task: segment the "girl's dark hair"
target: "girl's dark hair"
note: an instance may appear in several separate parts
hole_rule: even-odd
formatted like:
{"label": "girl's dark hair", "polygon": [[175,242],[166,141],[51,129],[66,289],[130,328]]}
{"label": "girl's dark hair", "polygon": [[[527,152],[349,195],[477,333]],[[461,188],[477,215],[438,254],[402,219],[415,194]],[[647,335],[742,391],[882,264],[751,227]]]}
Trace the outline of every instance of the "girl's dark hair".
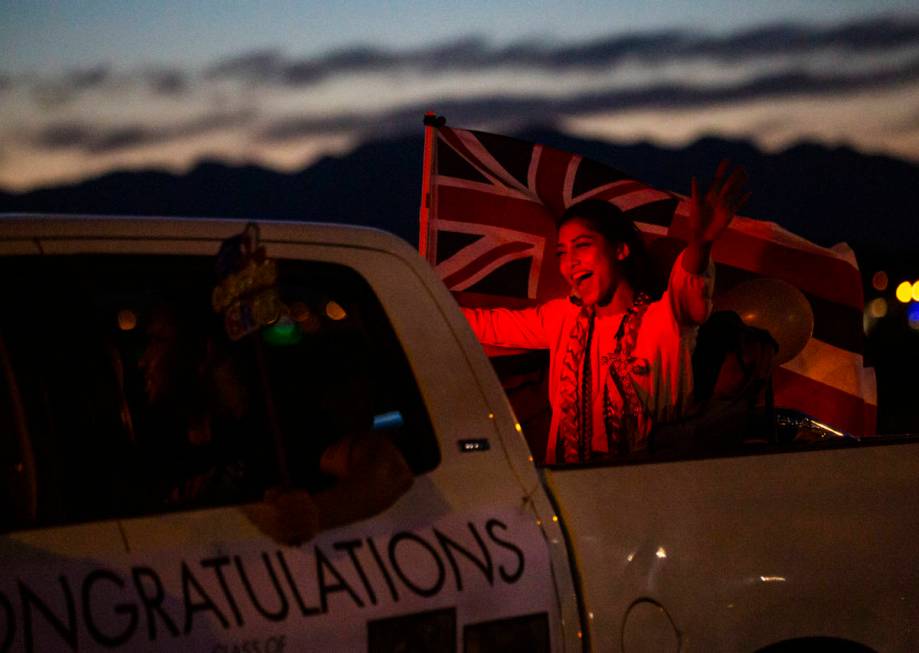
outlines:
{"label": "girl's dark hair", "polygon": [[597,199],[588,199],[570,206],[560,217],[557,223],[557,228],[574,219],[579,219],[585,222],[590,229],[598,233],[611,245],[626,244],[629,249],[629,256],[619,263],[619,271],[635,291],[643,291],[655,294],[656,289],[646,248],[640,231],[631,219],[626,216],[619,208],[609,202]]}

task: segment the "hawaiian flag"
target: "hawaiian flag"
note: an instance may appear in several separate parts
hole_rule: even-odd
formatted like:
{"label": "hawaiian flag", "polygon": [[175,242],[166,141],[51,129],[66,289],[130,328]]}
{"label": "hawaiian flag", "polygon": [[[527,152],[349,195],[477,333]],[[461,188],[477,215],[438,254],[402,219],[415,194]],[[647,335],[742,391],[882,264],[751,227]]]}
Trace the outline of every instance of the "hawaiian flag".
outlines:
{"label": "hawaiian flag", "polygon": [[[687,206],[685,197],[648,186],[607,165],[565,151],[504,136],[448,127],[430,115],[426,118],[425,160],[419,249],[463,305],[525,306],[565,294],[568,290],[555,261],[556,218],[571,204],[590,198],[608,200],[630,216],[645,235],[652,256],[667,271],[685,242]],[[775,405],[800,410],[831,426],[858,435],[875,432],[877,404],[874,371],[863,366],[863,285],[853,253],[845,247],[823,248],[797,236],[774,223],[738,216],[712,251],[717,267],[716,296],[754,278],[776,278],[798,287],[810,302],[815,318],[813,336],[800,354],[774,373]]]}

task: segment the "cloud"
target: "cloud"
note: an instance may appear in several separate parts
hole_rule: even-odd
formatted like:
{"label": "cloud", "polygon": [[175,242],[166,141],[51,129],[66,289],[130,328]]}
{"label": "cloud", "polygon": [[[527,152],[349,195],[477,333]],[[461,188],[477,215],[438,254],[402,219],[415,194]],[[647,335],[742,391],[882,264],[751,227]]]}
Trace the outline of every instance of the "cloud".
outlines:
{"label": "cloud", "polygon": [[188,91],[188,82],[186,73],[178,69],[171,69],[161,68],[146,71],[143,76],[146,83],[155,94],[166,96],[177,96],[182,95]]}
{"label": "cloud", "polygon": [[112,79],[112,70],[108,65],[102,64],[93,67],[82,69],[77,69],[72,71],[66,75],[63,81],[72,91],[77,92],[100,87]]}
{"label": "cloud", "polygon": [[[363,130],[371,126],[375,126],[379,129],[388,129],[387,124],[399,127],[405,124],[401,119],[393,120],[385,115],[363,115],[352,113],[342,113],[332,116],[302,117],[294,117],[275,120],[258,132],[258,140],[269,143],[276,143],[306,137],[317,136],[325,134],[347,132],[358,130]],[[399,116],[399,112],[395,112],[393,115]]]}
{"label": "cloud", "polygon": [[855,51],[866,50],[879,50],[896,48],[908,45],[916,45],[919,40],[919,17],[913,16],[890,16],[846,24],[834,29],[825,30],[821,39],[824,45],[844,48]]}
{"label": "cloud", "polygon": [[267,80],[275,78],[284,65],[281,53],[276,50],[257,50],[227,58],[214,64],[204,71],[204,78],[209,79],[216,79],[235,78],[247,81]]}
{"label": "cloud", "polygon": [[106,63],[87,68],[73,69],[54,79],[42,79],[37,81],[31,89],[33,96],[40,105],[47,107],[55,107],[69,102],[82,93],[97,90],[113,82],[114,76],[112,69]]}
{"label": "cloud", "polygon": [[[768,25],[727,35],[700,34],[682,30],[662,30],[624,35],[620,34],[569,43],[530,39],[499,46],[477,36],[468,36],[414,49],[389,49],[367,45],[358,45],[307,58],[290,57],[277,49],[260,49],[226,57],[199,71],[199,81],[235,81],[244,85],[302,89],[353,75],[404,73],[471,74],[511,70],[511,74],[611,73],[616,67],[631,63],[646,66],[689,65],[715,61],[739,66],[747,62],[777,60],[784,68],[801,65],[808,55],[849,53],[862,59],[878,54],[878,58],[910,48],[919,49],[919,14],[873,17],[829,27],[820,27],[784,23]],[[82,94],[106,87],[125,89],[145,87],[160,95],[175,96],[188,92],[192,72],[174,68],[150,68],[132,71],[116,71],[108,64],[99,65],[28,83],[34,98],[45,108],[67,103]],[[24,83],[0,76],[0,90]],[[823,65],[832,67],[835,58],[831,56]],[[864,65],[877,65],[877,61],[869,60]]]}
{"label": "cloud", "polygon": [[59,122],[46,127],[33,139],[33,144],[48,149],[62,149],[83,147],[93,139],[94,130],[89,126],[81,123],[71,122]]}
{"label": "cloud", "polygon": [[256,112],[249,110],[235,112],[215,113],[181,123],[164,126],[153,126],[137,123],[106,127],[101,127],[81,122],[59,122],[46,127],[34,136],[32,144],[46,150],[61,150],[72,149],[94,154],[108,153],[185,138],[189,138],[221,130],[247,126],[256,118]]}
{"label": "cloud", "polygon": [[883,16],[826,28],[781,23],[763,26],[725,36],[704,36],[678,30],[649,32],[638,35],[600,38],[588,43],[550,48],[510,48],[496,52],[484,62],[489,65],[503,63],[540,68],[604,67],[620,63],[628,59],[651,63],[682,61],[704,57],[741,62],[754,57],[814,53],[831,50],[854,52],[888,52],[902,47],[919,46],[919,18],[903,16]]}
{"label": "cloud", "polygon": [[17,79],[9,78],[9,86],[25,89],[41,107],[53,108],[72,102],[85,95],[101,91],[131,91],[141,87],[147,87],[157,95],[172,96],[180,95],[188,89],[187,73],[177,68],[149,67],[141,70],[124,72],[114,70],[110,65],[99,65],[94,67],[71,70],[63,74],[52,77],[21,76]]}
{"label": "cloud", "polygon": [[717,103],[736,102],[803,94],[812,95],[823,95],[891,87],[919,80],[919,58],[915,58],[903,65],[882,70],[849,73],[823,74],[795,71],[760,76],[742,83],[711,88],[674,85],[658,85],[631,90],[586,94],[557,103],[561,110],[581,112],[595,110],[613,111],[621,110],[699,107]]}
{"label": "cloud", "polygon": [[[820,105],[853,97],[892,94],[908,99],[875,111],[853,130],[852,140],[862,143],[871,128],[886,148],[901,120],[903,133],[916,134],[915,120],[909,121],[910,91],[919,88],[919,18],[874,18],[826,28],[779,23],[732,34],[711,35],[671,29],[563,43],[528,38],[499,46],[478,37],[465,37],[411,50],[356,46],[297,60],[276,49],[255,50],[228,57],[200,70],[151,65],[123,71],[104,64],[46,78],[0,71],[0,100],[12,110],[4,127],[9,144],[7,170],[22,153],[59,161],[138,161],[160,150],[204,153],[218,150],[230,156],[288,152],[290,161],[318,142],[331,138],[349,141],[417,132],[425,109],[435,108],[453,123],[507,133],[535,123],[559,123],[570,119],[605,120],[640,115],[652,122],[671,109],[688,115],[735,111],[782,102],[810,102],[793,128],[781,121],[770,128],[786,140],[821,131],[807,125],[821,121]],[[29,93],[44,105],[29,112]],[[770,130],[763,123],[752,133],[757,137]],[[785,120],[772,111],[762,119]],[[398,84],[388,74],[398,72]]]}
{"label": "cloud", "polygon": [[356,46],[312,58],[290,59],[277,50],[259,50],[228,58],[211,65],[205,77],[296,86],[312,85],[339,75],[359,73],[414,71],[491,71],[497,66],[556,72],[562,70],[607,68],[629,61],[657,64],[668,62],[677,63],[706,58],[739,63],[753,58],[781,55],[802,55],[830,51],[842,51],[862,54],[889,52],[903,47],[919,46],[919,16],[885,16],[865,19],[827,28],[789,24],[774,24],[724,36],[694,34],[680,30],[653,31],[635,35],[615,35],[583,42],[559,45],[531,40],[496,48],[481,37],[471,36],[424,48],[397,51],[368,46]]}
{"label": "cloud", "polygon": [[756,28],[733,35],[711,39],[701,39],[689,44],[681,54],[725,58],[746,57],[777,54],[806,54],[832,49],[855,53],[876,52],[886,52],[905,47],[919,45],[919,19],[915,16],[881,16],[824,28],[818,28],[789,24],[776,24]]}
{"label": "cloud", "polygon": [[[822,96],[894,87],[919,81],[919,56],[904,64],[886,69],[832,74],[795,71],[759,76],[749,80],[721,86],[696,86],[670,83],[648,85],[636,88],[599,91],[562,97],[533,94],[525,97],[494,95],[459,98],[432,99],[425,102],[425,107],[436,107],[439,112],[468,124],[493,124],[511,122],[521,125],[536,121],[551,122],[560,118],[599,113],[682,108],[703,108],[708,106],[803,95]],[[332,132],[367,131],[382,134],[417,129],[423,111],[416,103],[389,111],[362,114],[347,112],[326,116],[294,117],[277,120],[261,129],[258,137],[268,143],[315,136]]]}
{"label": "cloud", "polygon": [[558,70],[562,68],[587,68],[606,67],[630,59],[656,62],[684,55],[697,43],[697,39],[685,33],[677,31],[659,31],[631,36],[616,36],[596,39],[586,43],[550,48],[509,49],[496,53],[494,61],[498,63]]}
{"label": "cloud", "polygon": [[208,67],[204,72],[205,79],[237,80],[252,83],[276,83],[288,86],[301,86],[314,84],[340,74],[376,72],[442,65],[451,67],[481,65],[485,62],[481,53],[488,49],[483,39],[476,37],[468,37],[425,48],[398,52],[371,46],[358,46],[332,51],[316,58],[296,59],[285,58],[280,51],[273,49],[256,50],[222,60]]}
{"label": "cloud", "polygon": [[677,32],[660,32],[638,36],[616,37],[563,47],[553,47],[534,41],[521,41],[505,47],[494,47],[481,37],[471,36],[428,47],[402,51],[395,51],[369,46],[357,46],[328,53],[319,57],[302,59],[287,59],[277,50],[259,50],[220,61],[206,70],[205,77],[211,79],[233,79],[245,82],[272,83],[295,87],[317,84],[340,75],[366,73],[413,71],[492,71],[496,66],[529,68],[534,70],[551,71],[566,68],[605,66],[631,56],[659,59],[667,53],[678,54],[692,39]]}

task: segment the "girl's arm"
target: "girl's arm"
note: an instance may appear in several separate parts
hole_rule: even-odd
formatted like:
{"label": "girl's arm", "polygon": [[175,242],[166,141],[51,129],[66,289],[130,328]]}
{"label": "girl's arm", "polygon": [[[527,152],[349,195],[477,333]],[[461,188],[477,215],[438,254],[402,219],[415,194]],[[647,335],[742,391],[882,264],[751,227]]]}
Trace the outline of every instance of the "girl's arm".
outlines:
{"label": "girl's arm", "polygon": [[549,347],[546,326],[547,312],[552,312],[551,303],[532,308],[516,309],[491,308],[485,309],[462,308],[463,313],[477,337],[482,344],[501,347],[531,349],[543,349]]}
{"label": "girl's arm", "polygon": [[746,202],[751,194],[743,189],[748,179],[743,167],[736,167],[728,174],[730,167],[729,161],[723,159],[718,168],[712,184],[704,194],[700,194],[696,178],[692,178],[689,218],[689,241],[682,260],[683,269],[690,274],[702,274],[707,269],[713,244],[725,231],[733,219],[735,214]]}

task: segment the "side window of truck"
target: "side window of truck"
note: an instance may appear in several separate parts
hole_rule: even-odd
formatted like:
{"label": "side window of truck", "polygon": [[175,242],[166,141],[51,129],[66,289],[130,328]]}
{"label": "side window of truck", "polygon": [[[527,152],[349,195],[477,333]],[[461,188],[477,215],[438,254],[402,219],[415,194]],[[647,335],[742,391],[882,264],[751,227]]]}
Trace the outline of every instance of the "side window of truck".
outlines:
{"label": "side window of truck", "polygon": [[11,257],[0,262],[5,296],[0,325],[4,356],[0,357],[0,437],[7,505],[0,529],[5,531],[259,501],[267,489],[286,483],[314,494],[334,486],[339,479],[322,460],[338,443],[364,437],[392,444],[415,475],[434,469],[441,460],[436,438],[403,350],[368,282],[343,264],[278,260],[278,315],[261,315],[262,327],[236,340],[228,336],[225,320],[211,305],[215,283],[214,260],[206,256],[82,256]]}

